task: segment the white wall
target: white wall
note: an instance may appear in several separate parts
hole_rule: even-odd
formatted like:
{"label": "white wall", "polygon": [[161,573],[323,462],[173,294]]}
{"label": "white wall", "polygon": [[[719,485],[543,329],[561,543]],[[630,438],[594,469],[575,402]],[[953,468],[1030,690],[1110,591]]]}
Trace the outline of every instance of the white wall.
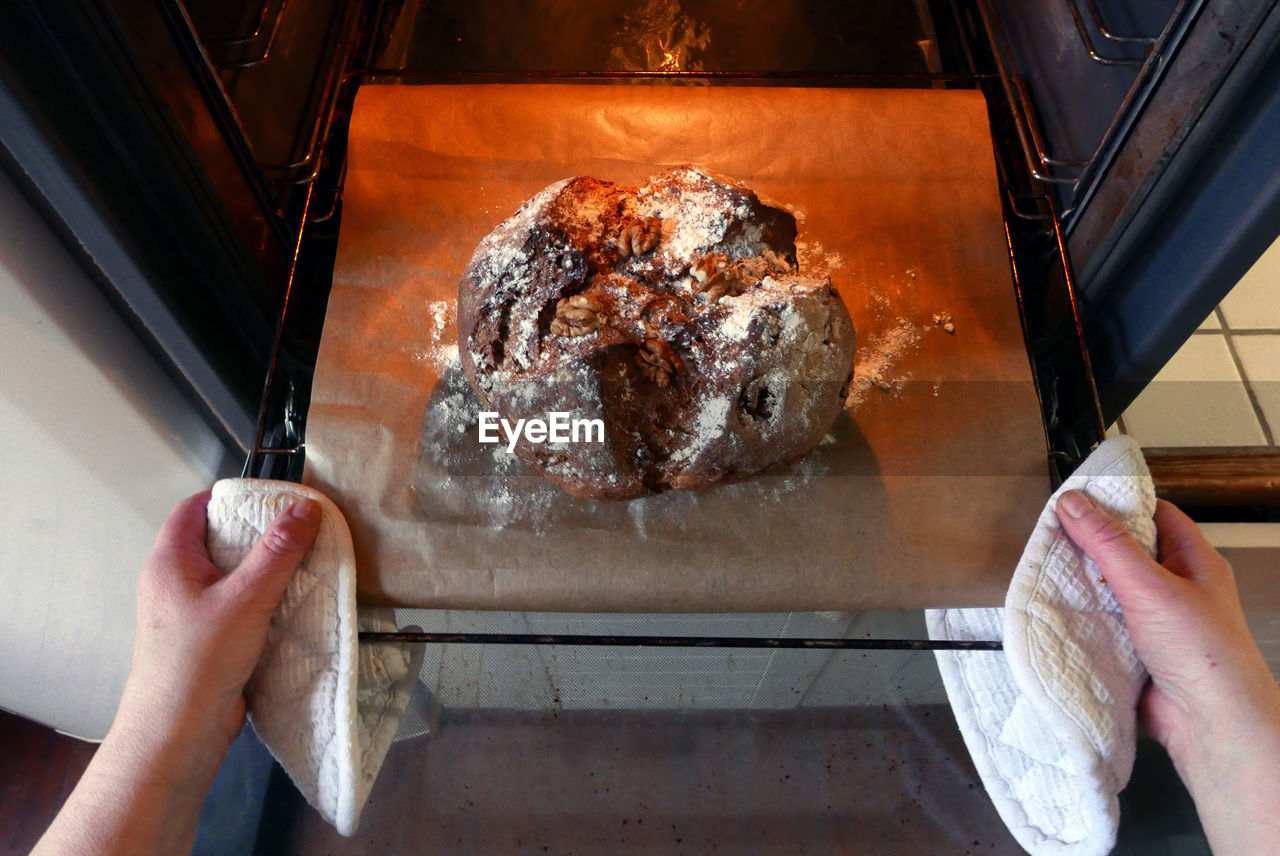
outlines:
{"label": "white wall", "polygon": [[0,707],[83,737],[103,737],[118,702],[132,647],[135,588],[139,569],[166,514],[179,499],[203,489],[232,464],[220,443],[10,180],[0,172],[0,442]]}

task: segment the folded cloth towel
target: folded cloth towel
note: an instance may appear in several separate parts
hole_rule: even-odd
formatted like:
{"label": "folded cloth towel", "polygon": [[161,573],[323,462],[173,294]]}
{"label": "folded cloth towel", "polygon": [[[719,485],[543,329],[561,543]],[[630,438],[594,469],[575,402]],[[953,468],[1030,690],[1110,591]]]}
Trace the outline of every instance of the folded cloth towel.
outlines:
{"label": "folded cloth towel", "polygon": [[249,716],[256,732],[312,806],[343,835],[354,835],[362,810],[414,688],[423,656],[421,647],[390,644],[358,645],[357,630],[395,630],[391,609],[362,609],[357,612],[354,553],[347,523],[335,505],[317,491],[294,483],[264,480],[232,479],[215,483],[207,512],[209,553],[215,565],[225,573],[236,567],[276,516],[301,498],[314,499],[324,512],[317,539],[293,577],[273,618],[264,652],[245,691]]}
{"label": "folded cloth towel", "polygon": [[1003,821],[1028,853],[1080,856],[1109,853],[1114,845],[1119,821],[1118,794],[1130,777],[1136,746],[1136,705],[1147,675],[1136,656],[1115,597],[1093,561],[1087,558],[1062,531],[1054,508],[1063,490],[1082,490],[1124,524],[1146,550],[1155,555],[1154,488],[1138,445],[1124,437],[1106,440],[1055,493],[1042,512],[1014,574],[1003,609],[927,610],[926,619],[930,638],[961,640],[1003,638],[1005,652],[937,652],[938,663],[952,708],[978,772]]}

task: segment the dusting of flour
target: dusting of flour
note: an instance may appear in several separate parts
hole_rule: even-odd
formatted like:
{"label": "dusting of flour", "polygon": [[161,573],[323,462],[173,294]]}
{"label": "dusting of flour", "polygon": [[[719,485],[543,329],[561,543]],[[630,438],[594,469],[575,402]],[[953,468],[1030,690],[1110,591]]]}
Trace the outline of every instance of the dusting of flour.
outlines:
{"label": "dusting of flour", "polygon": [[442,375],[452,367],[459,364],[459,355],[457,341],[451,329],[456,322],[456,306],[453,301],[437,300],[427,302],[424,307],[428,321],[426,325],[426,337],[421,347],[411,350],[410,355],[415,361],[426,362],[431,365],[438,375]]}
{"label": "dusting of flour", "polygon": [[861,405],[872,390],[901,393],[904,378],[896,377],[896,371],[899,364],[908,353],[918,349],[922,336],[922,328],[905,317],[899,316],[896,322],[881,333],[869,336],[865,343],[859,342],[854,367],[854,375],[847,401],[847,408],[855,410]]}

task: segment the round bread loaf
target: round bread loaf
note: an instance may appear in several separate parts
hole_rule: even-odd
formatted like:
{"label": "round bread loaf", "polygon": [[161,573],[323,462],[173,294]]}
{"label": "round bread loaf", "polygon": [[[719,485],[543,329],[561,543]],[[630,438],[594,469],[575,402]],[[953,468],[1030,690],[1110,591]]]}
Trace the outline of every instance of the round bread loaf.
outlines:
{"label": "round bread loaf", "polygon": [[574,496],[621,500],[670,489],[698,489],[755,474],[805,454],[821,440],[841,411],[853,369],[855,337],[850,315],[827,278],[806,276],[797,269],[795,219],[737,182],[686,166],[674,168],[636,189],[581,176],[544,189],[480,242],[459,285],[458,321],[460,364],[483,405],[511,423],[567,412],[572,419],[603,420],[604,442],[530,442],[522,436],[514,449],[519,458]]}

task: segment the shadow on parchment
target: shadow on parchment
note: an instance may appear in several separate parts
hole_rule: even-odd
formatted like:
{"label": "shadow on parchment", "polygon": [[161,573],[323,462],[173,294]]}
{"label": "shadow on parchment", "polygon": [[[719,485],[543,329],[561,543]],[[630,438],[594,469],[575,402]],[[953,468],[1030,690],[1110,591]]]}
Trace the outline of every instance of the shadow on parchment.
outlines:
{"label": "shadow on parchment", "polygon": [[[876,456],[847,410],[842,412],[824,442],[805,456],[778,469],[740,482],[700,491],[672,491],[628,501],[601,501],[573,498],[524,464],[502,444],[478,443],[479,401],[456,363],[443,371],[426,407],[417,465],[412,483],[423,522],[459,541],[458,549],[474,558],[472,533],[488,539],[497,530],[513,536],[518,532],[546,535],[582,530],[605,531],[619,555],[658,540],[697,546],[703,565],[755,565],[757,570],[816,564],[824,568],[848,567],[850,552],[880,541],[888,518],[887,497]],[[494,561],[511,559],[505,552]],[[511,547],[525,540],[513,537]]]}

